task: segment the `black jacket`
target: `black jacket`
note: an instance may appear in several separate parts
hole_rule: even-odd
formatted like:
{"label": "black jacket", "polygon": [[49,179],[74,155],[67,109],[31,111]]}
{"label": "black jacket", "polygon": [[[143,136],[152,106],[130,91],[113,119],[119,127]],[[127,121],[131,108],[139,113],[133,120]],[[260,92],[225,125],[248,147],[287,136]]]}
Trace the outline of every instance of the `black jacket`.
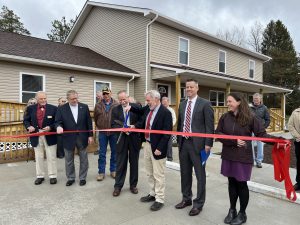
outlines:
{"label": "black jacket", "polygon": [[[68,103],[58,108],[55,120],[55,127],[57,128],[58,126],[63,127],[64,131],[68,131],[73,130],[78,131],[82,130],[83,131],[91,130],[93,129],[92,124],[92,118],[91,120],[89,109],[87,105],[82,103],[78,103],[78,115],[77,124],[75,121],[70,107]],[[88,137],[92,137],[94,133],[90,132],[81,132],[77,133],[65,133],[61,136],[63,136],[63,144],[64,148],[68,150],[72,150],[75,148],[76,140],[77,136],[79,136],[81,140],[81,143],[85,149],[88,145]]]}
{"label": "black jacket", "polygon": [[[36,113],[37,113],[37,108],[38,104],[34,104],[36,105],[31,105],[27,107],[23,122],[26,129],[31,126],[35,127],[35,133],[39,132],[39,130]],[[48,126],[52,129],[49,131],[55,131],[55,118],[57,110],[57,107],[53,105],[47,104],[46,103],[45,110],[45,114],[43,119],[42,128]],[[47,135],[46,138],[47,143],[49,146],[57,144],[57,142],[56,135]],[[35,136],[37,137],[30,137],[30,142],[33,147],[37,147],[38,143],[39,137]]]}

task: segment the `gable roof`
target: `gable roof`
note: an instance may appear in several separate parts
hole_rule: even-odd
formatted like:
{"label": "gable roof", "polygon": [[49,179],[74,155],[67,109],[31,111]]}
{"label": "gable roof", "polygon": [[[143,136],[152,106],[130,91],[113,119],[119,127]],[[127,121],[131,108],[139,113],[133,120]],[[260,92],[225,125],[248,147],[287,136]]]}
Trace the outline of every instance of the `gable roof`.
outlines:
{"label": "gable roof", "polygon": [[22,61],[27,63],[51,66],[94,72],[100,72],[108,74],[118,75],[130,77],[134,76],[139,77],[138,73],[122,65],[87,48],[61,43],[33,37],[6,32],[0,32],[0,60],[17,61]]}
{"label": "gable roof", "polygon": [[251,56],[262,60],[267,61],[271,59],[270,57],[257,52],[252,51],[248,49],[244,48],[227,41],[221,39],[213,35],[191,26],[169,17],[151,9],[145,8],[127,6],[112,4],[96,2],[91,1],[87,1],[84,6],[79,15],[74,25],[65,42],[69,44],[72,42],[80,28],[83,23],[88,16],[93,7],[100,7],[113,9],[139,13],[150,20],[153,20],[157,15],[156,21],[166,25],[185,32],[199,37],[212,42],[228,48]]}

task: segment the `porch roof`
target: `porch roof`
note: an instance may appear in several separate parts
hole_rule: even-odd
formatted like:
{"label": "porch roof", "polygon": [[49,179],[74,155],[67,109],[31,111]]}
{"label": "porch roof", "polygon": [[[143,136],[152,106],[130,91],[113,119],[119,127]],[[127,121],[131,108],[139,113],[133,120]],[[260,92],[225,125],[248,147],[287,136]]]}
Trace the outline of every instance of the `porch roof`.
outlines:
{"label": "porch roof", "polygon": [[153,68],[163,69],[174,72],[174,76],[170,76],[169,72],[166,76],[161,76],[161,74],[159,78],[154,77],[153,79],[157,79],[167,81],[175,82],[175,76],[180,74],[181,82],[185,82],[188,79],[192,78],[199,81],[200,86],[205,86],[225,89],[227,83],[230,83],[231,90],[246,92],[254,93],[255,92],[260,92],[260,89],[262,89],[264,93],[291,93],[293,90],[286,88],[266,83],[253,80],[247,79],[225,74],[213,72],[195,68],[183,66],[177,66],[152,62],[149,65]]}

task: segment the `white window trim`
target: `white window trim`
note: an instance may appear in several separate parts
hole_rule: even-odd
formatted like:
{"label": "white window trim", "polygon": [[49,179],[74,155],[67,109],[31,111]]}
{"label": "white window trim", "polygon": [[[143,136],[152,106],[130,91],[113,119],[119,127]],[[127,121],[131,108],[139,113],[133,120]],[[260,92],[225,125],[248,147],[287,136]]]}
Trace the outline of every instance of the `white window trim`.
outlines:
{"label": "white window trim", "polygon": [[[190,40],[187,38],[180,36],[179,35],[178,44],[178,64],[182,65],[189,66],[190,56]],[[187,64],[180,63],[180,39],[187,40],[188,42],[188,53],[187,51],[188,55],[188,59]]]}
{"label": "white window trim", "polygon": [[94,101],[93,99],[94,103],[95,106],[96,103],[96,99],[95,101],[96,97],[96,83],[99,82],[104,83],[108,83],[109,85],[110,90],[112,90],[112,83],[108,81],[98,80],[94,80],[94,95],[93,93],[94,99],[93,97]]}
{"label": "white window trim", "polygon": [[[249,60],[248,74],[248,76],[249,78],[254,80],[255,76],[255,61],[250,59]],[[253,78],[250,77],[250,72],[251,66],[250,68],[251,63],[252,61],[254,66],[253,71]]]}
{"label": "white window trim", "polygon": [[209,100],[211,103],[210,96],[210,92],[216,92],[217,94],[216,103],[217,104],[216,107],[220,106],[219,105],[219,100],[218,96],[219,94],[218,93],[223,93],[224,95],[224,99],[223,103],[224,101],[224,106],[226,106],[225,96],[226,98],[225,93],[225,91],[215,90],[209,90]]}
{"label": "white window trim", "polygon": [[[19,77],[19,102],[22,103],[22,91],[23,93],[22,88],[23,88],[22,81],[22,75],[26,75],[39,76],[43,77],[43,86],[42,84],[43,90],[40,90],[46,92],[46,76],[45,74],[41,74],[26,72],[20,72]],[[28,91],[27,93],[29,93]],[[26,94],[26,91],[25,92]]]}
{"label": "white window trim", "polygon": [[168,86],[168,93],[169,103],[171,106],[171,100],[172,102],[171,98],[172,100],[171,91],[171,84],[161,83],[156,83],[156,90],[158,90],[158,85],[163,85]]}
{"label": "white window trim", "polygon": [[[227,70],[227,52],[223,50],[219,49],[218,54],[218,72],[224,74],[226,74]],[[225,72],[220,72],[220,52],[223,52],[225,55]]]}

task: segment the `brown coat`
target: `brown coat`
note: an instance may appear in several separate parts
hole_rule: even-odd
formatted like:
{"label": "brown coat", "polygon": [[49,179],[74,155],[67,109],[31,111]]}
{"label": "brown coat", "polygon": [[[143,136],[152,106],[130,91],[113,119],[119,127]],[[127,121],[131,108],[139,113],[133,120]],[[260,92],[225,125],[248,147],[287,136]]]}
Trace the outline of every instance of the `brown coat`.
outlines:
{"label": "brown coat", "polygon": [[105,109],[105,105],[104,101],[99,101],[101,102],[96,103],[94,110],[94,118],[96,126],[99,129],[107,129],[111,128],[111,121],[112,109],[118,105],[120,104],[115,100],[113,98],[112,101],[110,108],[108,112],[107,113]]}
{"label": "brown coat", "polygon": [[[263,125],[261,121],[257,117],[253,116],[252,122],[246,126],[242,126],[238,124],[237,119],[231,111],[227,113],[223,114],[219,121],[216,131],[217,134],[233,135],[238,136],[252,136],[253,132],[255,136],[260,137],[273,138],[273,136],[267,134]],[[253,163],[252,148],[251,141],[246,141],[246,146],[242,147],[237,147],[237,140],[223,139],[217,139],[223,143],[221,158],[223,159],[240,162],[245,163]]]}

